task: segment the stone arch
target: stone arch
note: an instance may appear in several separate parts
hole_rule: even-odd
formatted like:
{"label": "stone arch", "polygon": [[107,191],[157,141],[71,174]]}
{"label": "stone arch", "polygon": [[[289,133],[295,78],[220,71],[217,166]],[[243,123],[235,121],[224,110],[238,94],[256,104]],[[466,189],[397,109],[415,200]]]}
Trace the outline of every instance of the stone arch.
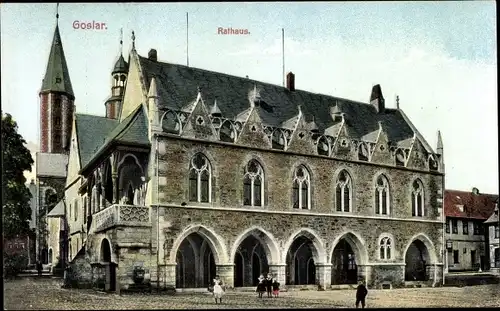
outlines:
{"label": "stone arch", "polygon": [[430,262],[429,264],[437,264],[438,262],[438,258],[436,253],[434,244],[430,238],[424,233],[421,233],[414,235],[409,241],[405,247],[403,253],[402,251],[403,259],[404,261],[407,252],[412,243],[418,240],[424,244],[427,250],[429,256]]}
{"label": "stone arch", "polygon": [[141,170],[142,175],[144,176],[144,169],[141,164],[139,160],[136,155],[135,155],[131,153],[126,153],[122,158],[117,164],[117,171],[119,171],[122,165],[128,157],[132,157],[137,165]]}
{"label": "stone arch", "polygon": [[199,224],[194,224],[189,226],[181,232],[175,240],[170,251],[169,258],[169,263],[175,263],[176,261],[177,252],[181,244],[189,235],[193,233],[197,233],[203,237],[208,243],[212,251],[214,258],[216,264],[224,264],[229,262],[227,256],[227,251],[224,240],[210,229],[203,225]]}
{"label": "stone arch", "polygon": [[366,244],[364,240],[360,235],[352,231],[345,231],[338,236],[332,243],[330,248],[328,251],[328,262],[330,262],[332,258],[335,248],[342,239],[345,239],[351,246],[355,254],[356,258],[358,258],[358,265],[364,265],[368,263],[369,259],[368,252],[365,246]]}
{"label": "stone arch", "polygon": [[311,241],[314,246],[312,250],[314,260],[316,264],[321,264],[327,262],[327,256],[323,241],[316,232],[311,229],[307,228],[301,228],[294,232],[291,236],[287,241],[282,249],[283,250],[281,256],[281,262],[286,262],[287,253],[292,244],[298,237],[303,236],[307,238]]}
{"label": "stone arch", "polygon": [[[167,109],[162,115],[159,123],[161,126],[163,131],[170,133],[178,134],[178,135],[182,133],[182,123],[178,115],[175,111]],[[163,124],[164,121],[171,122],[172,120],[175,124]],[[178,129],[175,128],[178,127]]]}
{"label": "stone arch", "polygon": [[245,231],[237,237],[231,249],[230,257],[229,259],[233,262],[240,245],[247,237],[252,236],[256,238],[261,244],[264,248],[266,252],[267,258],[269,264],[276,264],[280,263],[280,251],[276,240],[273,235],[268,232],[260,227],[254,226]]}
{"label": "stone arch", "polygon": [[115,250],[112,245],[111,240],[109,236],[106,235],[101,238],[100,238],[98,243],[96,244],[97,250],[96,249],[96,254],[98,254],[98,261],[102,262],[104,258],[102,258],[102,249],[103,243],[108,243],[110,252],[111,259],[110,263],[111,262],[117,263],[118,261],[116,257]]}

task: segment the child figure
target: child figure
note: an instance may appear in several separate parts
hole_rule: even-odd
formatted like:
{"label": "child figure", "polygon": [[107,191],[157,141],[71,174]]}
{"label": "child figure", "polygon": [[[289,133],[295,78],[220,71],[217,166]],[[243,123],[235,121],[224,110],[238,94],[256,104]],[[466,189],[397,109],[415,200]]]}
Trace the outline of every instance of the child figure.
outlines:
{"label": "child figure", "polygon": [[258,279],[258,283],[256,291],[258,292],[258,296],[259,298],[263,298],[263,293],[267,291],[266,290],[265,277],[261,274]]}
{"label": "child figure", "polygon": [[279,288],[280,284],[277,280],[276,278],[273,278],[272,282],[273,294],[276,299],[279,295]]}
{"label": "child figure", "polygon": [[222,287],[223,284],[218,275],[217,275],[213,281],[213,295],[215,299],[216,305],[219,299],[219,303],[222,303],[222,297],[224,293],[224,291]]}

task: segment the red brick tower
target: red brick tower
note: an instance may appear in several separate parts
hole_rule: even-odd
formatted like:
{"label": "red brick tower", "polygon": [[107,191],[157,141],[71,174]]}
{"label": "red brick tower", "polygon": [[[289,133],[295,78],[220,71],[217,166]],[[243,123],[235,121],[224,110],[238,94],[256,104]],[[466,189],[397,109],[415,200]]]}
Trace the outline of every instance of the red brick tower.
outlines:
{"label": "red brick tower", "polygon": [[75,97],[73,92],[57,21],[45,75],[39,95],[40,99],[40,152],[45,153],[68,153],[73,120],[74,102]]}

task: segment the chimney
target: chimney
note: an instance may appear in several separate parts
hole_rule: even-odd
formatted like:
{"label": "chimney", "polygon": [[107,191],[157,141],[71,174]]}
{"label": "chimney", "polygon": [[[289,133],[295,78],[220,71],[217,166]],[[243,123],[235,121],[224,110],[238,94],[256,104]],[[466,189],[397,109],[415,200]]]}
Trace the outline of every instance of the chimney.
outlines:
{"label": "chimney", "polygon": [[291,72],[289,72],[286,77],[286,86],[289,91],[295,91],[295,82],[294,77],[295,75]]}
{"label": "chimney", "polygon": [[150,51],[148,53],[148,58],[153,61],[157,61],[157,51],[154,49],[150,49]]}
{"label": "chimney", "polygon": [[382,94],[381,88],[379,84],[373,86],[370,98],[370,104],[374,106],[377,110],[378,113],[383,113],[385,110],[385,102],[384,98]]}

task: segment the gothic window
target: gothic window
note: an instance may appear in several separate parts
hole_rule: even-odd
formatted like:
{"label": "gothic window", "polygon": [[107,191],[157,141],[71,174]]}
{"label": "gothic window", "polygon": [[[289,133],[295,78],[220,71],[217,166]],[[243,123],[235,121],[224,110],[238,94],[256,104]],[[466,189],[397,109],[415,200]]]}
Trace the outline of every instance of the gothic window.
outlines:
{"label": "gothic window", "polygon": [[349,212],[351,211],[352,188],[351,179],[347,171],[343,170],[338,176],[336,184],[336,193],[335,197],[336,207],[336,211],[340,211]]}
{"label": "gothic window", "polygon": [[219,139],[222,141],[227,142],[234,143],[236,139],[236,132],[235,128],[231,122],[229,121],[225,121],[221,126],[219,130]]}
{"label": "gothic window", "polygon": [[387,260],[391,259],[391,240],[389,237],[385,237],[380,240],[380,259]]}
{"label": "gothic window", "polygon": [[403,150],[401,149],[397,149],[395,154],[395,158],[396,166],[405,166],[406,158],[406,156]]}
{"label": "gothic window", "polygon": [[302,209],[310,209],[311,201],[310,195],[311,191],[310,186],[310,176],[308,170],[303,166],[299,166],[294,173],[293,186],[293,208]]}
{"label": "gothic window", "polygon": [[423,201],[423,186],[420,180],[415,180],[412,185],[411,199],[412,207],[412,216],[425,216],[425,213]]}
{"label": "gothic window", "polygon": [[318,139],[317,148],[317,153],[320,155],[329,156],[330,150],[330,146],[328,141],[326,137],[322,136]]}
{"label": "gothic window", "polygon": [[263,170],[260,164],[256,160],[252,160],[245,166],[244,185],[244,205],[255,206],[262,206],[264,201],[264,175]]}
{"label": "gothic window", "polygon": [[390,197],[388,180],[384,175],[380,175],[377,179],[375,187],[375,214],[388,215],[390,214]]}
{"label": "gothic window", "polygon": [[177,116],[174,112],[169,110],[163,116],[161,123],[163,131],[167,133],[178,134],[180,133],[181,129],[181,124]]}
{"label": "gothic window", "polygon": [[275,149],[284,150],[286,147],[287,142],[284,133],[279,129],[275,129],[272,134],[272,148]]}
{"label": "gothic window", "polygon": [[199,202],[204,202],[206,203],[211,202],[211,169],[210,164],[207,158],[202,154],[198,153],[191,159],[189,175],[189,197],[190,201]]}

